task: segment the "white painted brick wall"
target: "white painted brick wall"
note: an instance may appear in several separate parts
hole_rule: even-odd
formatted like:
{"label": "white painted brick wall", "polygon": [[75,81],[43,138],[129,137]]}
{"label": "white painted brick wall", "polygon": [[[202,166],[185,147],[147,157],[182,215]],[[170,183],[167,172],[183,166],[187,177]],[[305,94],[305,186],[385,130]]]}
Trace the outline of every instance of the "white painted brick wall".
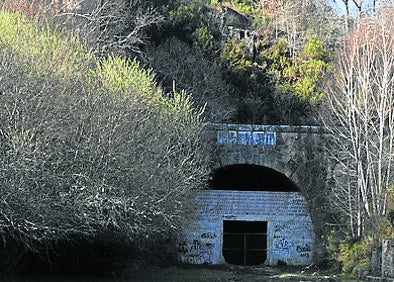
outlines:
{"label": "white painted brick wall", "polygon": [[314,239],[313,227],[305,198],[298,192],[242,191],[209,190],[200,192],[197,198],[195,219],[190,221],[188,225],[184,227],[183,234],[179,241],[178,248],[180,261],[185,263],[198,264],[208,263],[217,264],[226,262],[222,254],[223,232],[223,220],[258,221],[268,221],[267,240],[267,259],[265,264],[274,265],[281,261],[289,265],[306,265],[312,262]]}

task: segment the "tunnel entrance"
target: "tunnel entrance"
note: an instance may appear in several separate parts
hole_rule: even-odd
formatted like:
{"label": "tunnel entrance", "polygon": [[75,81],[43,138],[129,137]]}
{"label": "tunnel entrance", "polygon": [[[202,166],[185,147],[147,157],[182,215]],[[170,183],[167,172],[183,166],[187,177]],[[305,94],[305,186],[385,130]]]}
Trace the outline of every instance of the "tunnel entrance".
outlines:
{"label": "tunnel entrance", "polygon": [[258,265],[264,263],[267,258],[267,222],[261,221],[223,221],[223,240],[222,253],[227,263],[238,265]]}
{"label": "tunnel entrance", "polygon": [[287,176],[271,168],[257,165],[247,164],[237,164],[235,165],[229,165],[215,170],[211,175],[209,182],[210,189],[217,190],[227,190],[250,191],[263,191],[286,192],[299,192],[299,190],[295,183],[290,180]]}

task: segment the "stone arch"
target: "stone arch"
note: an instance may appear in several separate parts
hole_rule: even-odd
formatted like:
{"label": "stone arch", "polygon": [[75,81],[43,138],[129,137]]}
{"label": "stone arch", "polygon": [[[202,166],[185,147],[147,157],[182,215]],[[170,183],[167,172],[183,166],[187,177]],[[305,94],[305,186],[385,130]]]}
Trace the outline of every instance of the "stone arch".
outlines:
{"label": "stone arch", "polygon": [[[210,124],[210,139],[212,143],[211,161],[211,172],[226,166],[243,164],[263,166],[270,168],[282,174],[296,184],[301,195],[306,199],[314,224],[313,228],[319,239],[324,233],[324,224],[327,210],[324,204],[324,188],[326,184],[326,160],[324,151],[321,145],[325,140],[324,129],[317,126],[260,125],[248,124]],[[316,259],[322,258],[324,254],[321,242],[317,239],[314,250]],[[213,193],[220,191],[214,190],[209,190]]]}

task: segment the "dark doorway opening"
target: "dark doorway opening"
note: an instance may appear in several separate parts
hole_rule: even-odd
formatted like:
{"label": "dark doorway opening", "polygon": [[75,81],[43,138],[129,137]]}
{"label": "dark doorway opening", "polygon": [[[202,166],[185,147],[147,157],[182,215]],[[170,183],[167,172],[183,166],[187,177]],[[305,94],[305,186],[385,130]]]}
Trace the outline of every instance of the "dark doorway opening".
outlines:
{"label": "dark doorway opening", "polygon": [[237,265],[258,265],[264,263],[267,257],[267,222],[261,221],[223,221],[223,245],[222,252],[226,262]]}

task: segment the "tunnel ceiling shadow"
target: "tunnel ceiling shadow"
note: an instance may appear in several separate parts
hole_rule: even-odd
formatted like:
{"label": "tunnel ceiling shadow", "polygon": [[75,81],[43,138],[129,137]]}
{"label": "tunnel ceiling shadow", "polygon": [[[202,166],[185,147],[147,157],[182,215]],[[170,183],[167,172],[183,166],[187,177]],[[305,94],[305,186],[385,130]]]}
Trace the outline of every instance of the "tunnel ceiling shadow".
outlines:
{"label": "tunnel ceiling shadow", "polygon": [[227,190],[250,191],[264,191],[287,192],[299,192],[298,186],[283,174],[273,169],[263,166],[248,164],[238,164],[236,165],[231,165],[220,168],[212,172],[209,182],[209,188],[213,190]]}

